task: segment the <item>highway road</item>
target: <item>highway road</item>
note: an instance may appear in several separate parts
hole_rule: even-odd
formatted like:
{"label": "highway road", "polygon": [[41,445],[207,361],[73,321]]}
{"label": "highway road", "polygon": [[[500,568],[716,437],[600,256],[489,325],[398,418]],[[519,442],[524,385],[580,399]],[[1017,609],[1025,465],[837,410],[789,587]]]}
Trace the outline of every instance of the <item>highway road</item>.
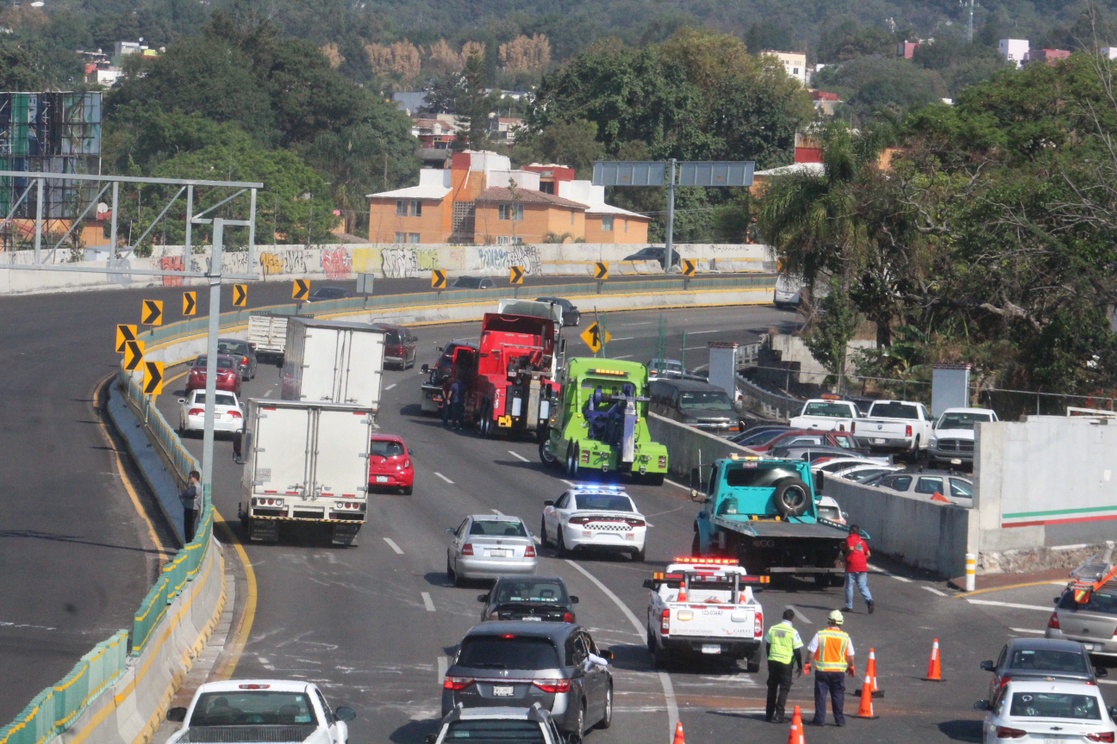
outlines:
{"label": "highway road", "polygon": [[[380,426],[405,437],[414,451],[418,472],[414,496],[376,495],[358,547],[342,550],[314,543],[248,544],[247,550],[259,587],[256,615],[235,675],[305,678],[322,685],[334,701],[353,704],[360,712],[350,731],[353,742],[419,742],[437,726],[442,675],[462,634],[478,619],[480,585],[454,589],[445,575],[446,530],[471,513],[515,513],[537,526],[544,501],[567,487],[556,472],[543,469],[533,442],[482,439],[475,434],[450,432],[417,411],[419,372],[387,371]],[[845,729],[807,730],[808,739],[839,741],[978,741],[980,716],[971,706],[986,690],[987,676],[977,668],[982,658],[993,658],[1010,635],[1040,635],[1057,588],[1040,583],[962,599],[940,582],[888,562],[876,562],[872,583],[878,611],[870,618],[861,606],[846,620],[863,668],[870,647],[875,650],[884,697],[876,701],[877,720],[855,720]],[[670,715],[676,710],[689,742],[723,741],[745,736],[755,741],[786,742],[787,728],[763,722],[764,678],[735,667],[691,665],[662,674],[653,669],[644,646],[645,593],[641,580],[688,550],[695,507],[678,484],[631,486],[629,490],[651,522],[647,563],[605,558],[558,559],[549,549],[541,551],[541,573],[562,575],[581,600],[577,614],[601,645],[614,651],[616,706],[613,728],[590,734],[590,742],[671,741]],[[768,308],[725,308],[667,313],[667,354],[675,356],[686,330],[688,363],[696,364],[708,340],[749,341],[773,326],[788,330],[795,316]],[[819,591],[806,584],[767,589],[760,595],[769,625],[787,607],[795,608],[805,640],[821,627],[828,612],[842,604],[841,589]],[[660,313],[610,313],[611,356],[644,359],[654,355]],[[235,518],[240,468],[231,462],[229,442],[218,445],[214,503],[228,519]],[[473,324],[420,329],[420,361],[434,358],[436,346],[451,338],[469,335]],[[247,396],[277,396],[278,373],[265,369],[246,389]],[[934,638],[942,645],[944,682],[923,681]],[[801,679],[792,691],[793,702],[813,712],[810,682]],[[859,682],[851,683],[846,715],[857,712]],[[173,415],[172,396],[164,396],[160,407]]]}

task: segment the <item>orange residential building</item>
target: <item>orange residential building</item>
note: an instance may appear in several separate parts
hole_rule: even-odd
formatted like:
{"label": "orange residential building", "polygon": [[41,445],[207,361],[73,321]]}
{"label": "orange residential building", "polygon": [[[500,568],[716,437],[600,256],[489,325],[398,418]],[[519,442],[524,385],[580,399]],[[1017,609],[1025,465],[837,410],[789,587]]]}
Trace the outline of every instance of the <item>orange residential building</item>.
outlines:
{"label": "orange residential building", "polygon": [[418,186],[367,195],[370,201],[369,241],[376,243],[467,244],[475,245],[560,242],[638,244],[647,242],[649,217],[608,205],[604,201],[604,188],[574,179],[574,170],[565,166],[534,164],[522,169],[512,169],[509,158],[491,152],[468,151],[453,154],[450,169],[422,169]]}

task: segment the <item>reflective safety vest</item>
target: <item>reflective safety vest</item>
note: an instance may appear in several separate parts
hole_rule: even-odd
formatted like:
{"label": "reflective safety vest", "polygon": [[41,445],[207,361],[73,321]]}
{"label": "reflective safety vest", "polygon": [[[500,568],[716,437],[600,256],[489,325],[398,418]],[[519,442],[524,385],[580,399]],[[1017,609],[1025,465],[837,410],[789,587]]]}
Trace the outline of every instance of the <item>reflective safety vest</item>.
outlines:
{"label": "reflective safety vest", "polygon": [[845,672],[848,666],[846,657],[850,642],[850,637],[844,632],[836,628],[828,627],[818,632],[819,643],[814,655],[814,662],[816,670],[820,672]]}
{"label": "reflective safety vest", "polygon": [[795,650],[802,647],[803,643],[799,634],[789,621],[785,620],[769,628],[765,640],[769,645],[768,659],[774,662],[787,664],[792,661]]}

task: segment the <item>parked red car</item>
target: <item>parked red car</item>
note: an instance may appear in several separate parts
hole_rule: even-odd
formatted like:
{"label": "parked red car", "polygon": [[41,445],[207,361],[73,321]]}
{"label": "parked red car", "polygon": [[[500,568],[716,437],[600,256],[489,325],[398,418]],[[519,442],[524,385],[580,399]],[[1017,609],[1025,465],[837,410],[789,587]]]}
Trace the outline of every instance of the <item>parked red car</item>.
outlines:
{"label": "parked red car", "polygon": [[858,451],[858,445],[856,439],[847,432],[811,430],[798,429],[785,432],[765,443],[756,445],[748,445],[749,448],[757,452],[766,453],[776,448],[799,445],[806,445],[839,447],[852,451]]}
{"label": "parked red car", "polygon": [[395,435],[375,434],[371,440],[369,475],[369,490],[398,489],[405,495],[409,495],[413,492],[414,476],[413,465],[407,445],[401,437]]}
{"label": "parked red car", "polygon": [[[216,389],[232,392],[239,397],[241,392],[241,376],[239,364],[239,359],[228,355],[218,355],[216,359]],[[186,386],[186,395],[196,389],[205,389],[207,377],[206,371],[207,355],[199,355],[192,364],[189,373]]]}

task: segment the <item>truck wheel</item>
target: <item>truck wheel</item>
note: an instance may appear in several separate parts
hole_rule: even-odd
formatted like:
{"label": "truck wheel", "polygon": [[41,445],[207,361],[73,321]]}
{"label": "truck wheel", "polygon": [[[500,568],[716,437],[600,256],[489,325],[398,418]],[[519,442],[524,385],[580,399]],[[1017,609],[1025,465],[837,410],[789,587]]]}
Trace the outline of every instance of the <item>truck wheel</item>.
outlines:
{"label": "truck wheel", "polygon": [[831,585],[831,577],[827,574],[815,574],[813,578],[817,588],[824,589]]}
{"label": "truck wheel", "polygon": [[658,669],[664,669],[670,664],[671,656],[668,649],[657,646],[653,651],[653,660],[654,666]]}
{"label": "truck wheel", "polygon": [[754,674],[760,672],[761,662],[761,652],[758,648],[747,660],[746,665],[746,672]]}
{"label": "truck wheel", "polygon": [[580,447],[572,442],[568,444],[567,455],[567,475],[572,478],[578,478],[580,468],[579,461]]}
{"label": "truck wheel", "polygon": [[656,644],[652,631],[648,628],[646,642],[649,653],[654,653]]}
{"label": "truck wheel", "polygon": [[648,473],[643,475],[640,479],[643,483],[653,486],[660,486],[663,484],[665,477],[665,473]]}
{"label": "truck wheel", "polygon": [[691,550],[692,557],[699,557],[702,555],[701,550],[701,541],[699,533],[696,531],[693,536]]}
{"label": "truck wheel", "polygon": [[812,497],[806,483],[798,477],[787,477],[776,482],[775,500],[777,510],[783,517],[795,517],[803,515],[810,507]]}
{"label": "truck wheel", "polygon": [[559,462],[558,458],[553,455],[548,448],[550,436],[549,428],[543,427],[539,443],[539,456],[541,461],[546,467],[551,468],[555,467]]}

